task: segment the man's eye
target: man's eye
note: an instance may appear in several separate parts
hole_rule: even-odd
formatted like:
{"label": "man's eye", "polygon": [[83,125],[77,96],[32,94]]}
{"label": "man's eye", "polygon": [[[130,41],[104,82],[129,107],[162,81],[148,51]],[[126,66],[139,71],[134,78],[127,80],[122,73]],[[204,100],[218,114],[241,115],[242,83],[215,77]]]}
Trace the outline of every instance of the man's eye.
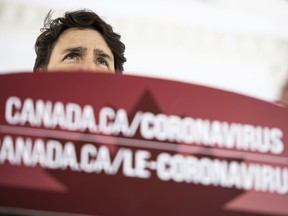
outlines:
{"label": "man's eye", "polygon": [[104,59],[97,59],[96,61],[96,65],[97,64],[103,65],[107,67],[109,66],[109,63]]}
{"label": "man's eye", "polygon": [[79,56],[78,55],[74,53],[71,53],[67,55],[64,57],[64,61],[65,59],[70,60],[78,60],[79,58]]}

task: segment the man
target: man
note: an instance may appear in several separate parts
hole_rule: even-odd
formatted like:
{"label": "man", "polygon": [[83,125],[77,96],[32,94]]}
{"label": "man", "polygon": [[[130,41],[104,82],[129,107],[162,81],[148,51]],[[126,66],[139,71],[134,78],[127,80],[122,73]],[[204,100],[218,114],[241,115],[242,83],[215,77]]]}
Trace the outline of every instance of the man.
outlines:
{"label": "man", "polygon": [[278,101],[277,102],[278,104],[288,107],[288,79],[287,81],[283,87],[281,91],[281,93]]}
{"label": "man", "polygon": [[78,10],[71,12],[66,12],[64,16],[53,20],[51,18],[52,15],[51,10],[47,15],[44,22],[44,26],[41,30],[41,33],[37,39],[35,45],[36,58],[34,68],[34,72],[45,71],[51,72],[56,71],[83,71],[117,73],[122,73],[123,69],[123,65],[126,60],[124,56],[125,46],[120,40],[120,35],[114,32],[111,26],[103,21],[97,14],[89,10]]}

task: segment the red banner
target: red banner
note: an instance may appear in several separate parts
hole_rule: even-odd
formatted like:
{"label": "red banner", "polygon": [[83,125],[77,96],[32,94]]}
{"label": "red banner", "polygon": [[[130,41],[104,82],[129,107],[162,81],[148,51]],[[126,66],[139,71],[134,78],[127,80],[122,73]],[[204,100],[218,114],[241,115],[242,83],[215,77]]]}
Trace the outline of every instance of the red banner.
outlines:
{"label": "red banner", "polygon": [[238,94],[202,86],[172,81],[123,75],[117,75],[86,73],[20,73],[22,74],[0,75],[0,212],[17,212],[25,215],[45,212],[52,215],[66,213],[86,215],[221,215],[225,216],[252,215],[288,215],[288,152],[287,148],[288,110],[277,105]]}

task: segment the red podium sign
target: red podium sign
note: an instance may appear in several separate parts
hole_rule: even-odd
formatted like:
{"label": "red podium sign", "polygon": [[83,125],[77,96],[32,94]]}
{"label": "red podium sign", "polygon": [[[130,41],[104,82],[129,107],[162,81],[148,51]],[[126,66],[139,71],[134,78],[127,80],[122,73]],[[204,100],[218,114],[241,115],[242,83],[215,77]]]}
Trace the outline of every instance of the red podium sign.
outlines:
{"label": "red podium sign", "polygon": [[287,148],[288,110],[276,105],[238,94],[201,86],[165,80],[130,76],[86,73],[21,73],[23,74],[0,75],[0,212],[19,212],[25,215],[38,214],[60,215],[64,213],[87,215],[220,215],[224,216],[253,215],[288,215],[288,152]]}

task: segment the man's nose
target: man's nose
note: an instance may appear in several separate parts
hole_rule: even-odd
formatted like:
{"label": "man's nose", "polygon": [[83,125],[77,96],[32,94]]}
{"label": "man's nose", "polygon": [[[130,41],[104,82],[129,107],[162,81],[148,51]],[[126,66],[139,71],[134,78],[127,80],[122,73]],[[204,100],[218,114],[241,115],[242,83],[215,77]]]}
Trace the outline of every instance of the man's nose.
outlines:
{"label": "man's nose", "polygon": [[95,71],[99,70],[99,68],[95,62],[94,59],[88,58],[86,59],[85,59],[82,61],[80,66],[79,67],[80,70],[85,71]]}

